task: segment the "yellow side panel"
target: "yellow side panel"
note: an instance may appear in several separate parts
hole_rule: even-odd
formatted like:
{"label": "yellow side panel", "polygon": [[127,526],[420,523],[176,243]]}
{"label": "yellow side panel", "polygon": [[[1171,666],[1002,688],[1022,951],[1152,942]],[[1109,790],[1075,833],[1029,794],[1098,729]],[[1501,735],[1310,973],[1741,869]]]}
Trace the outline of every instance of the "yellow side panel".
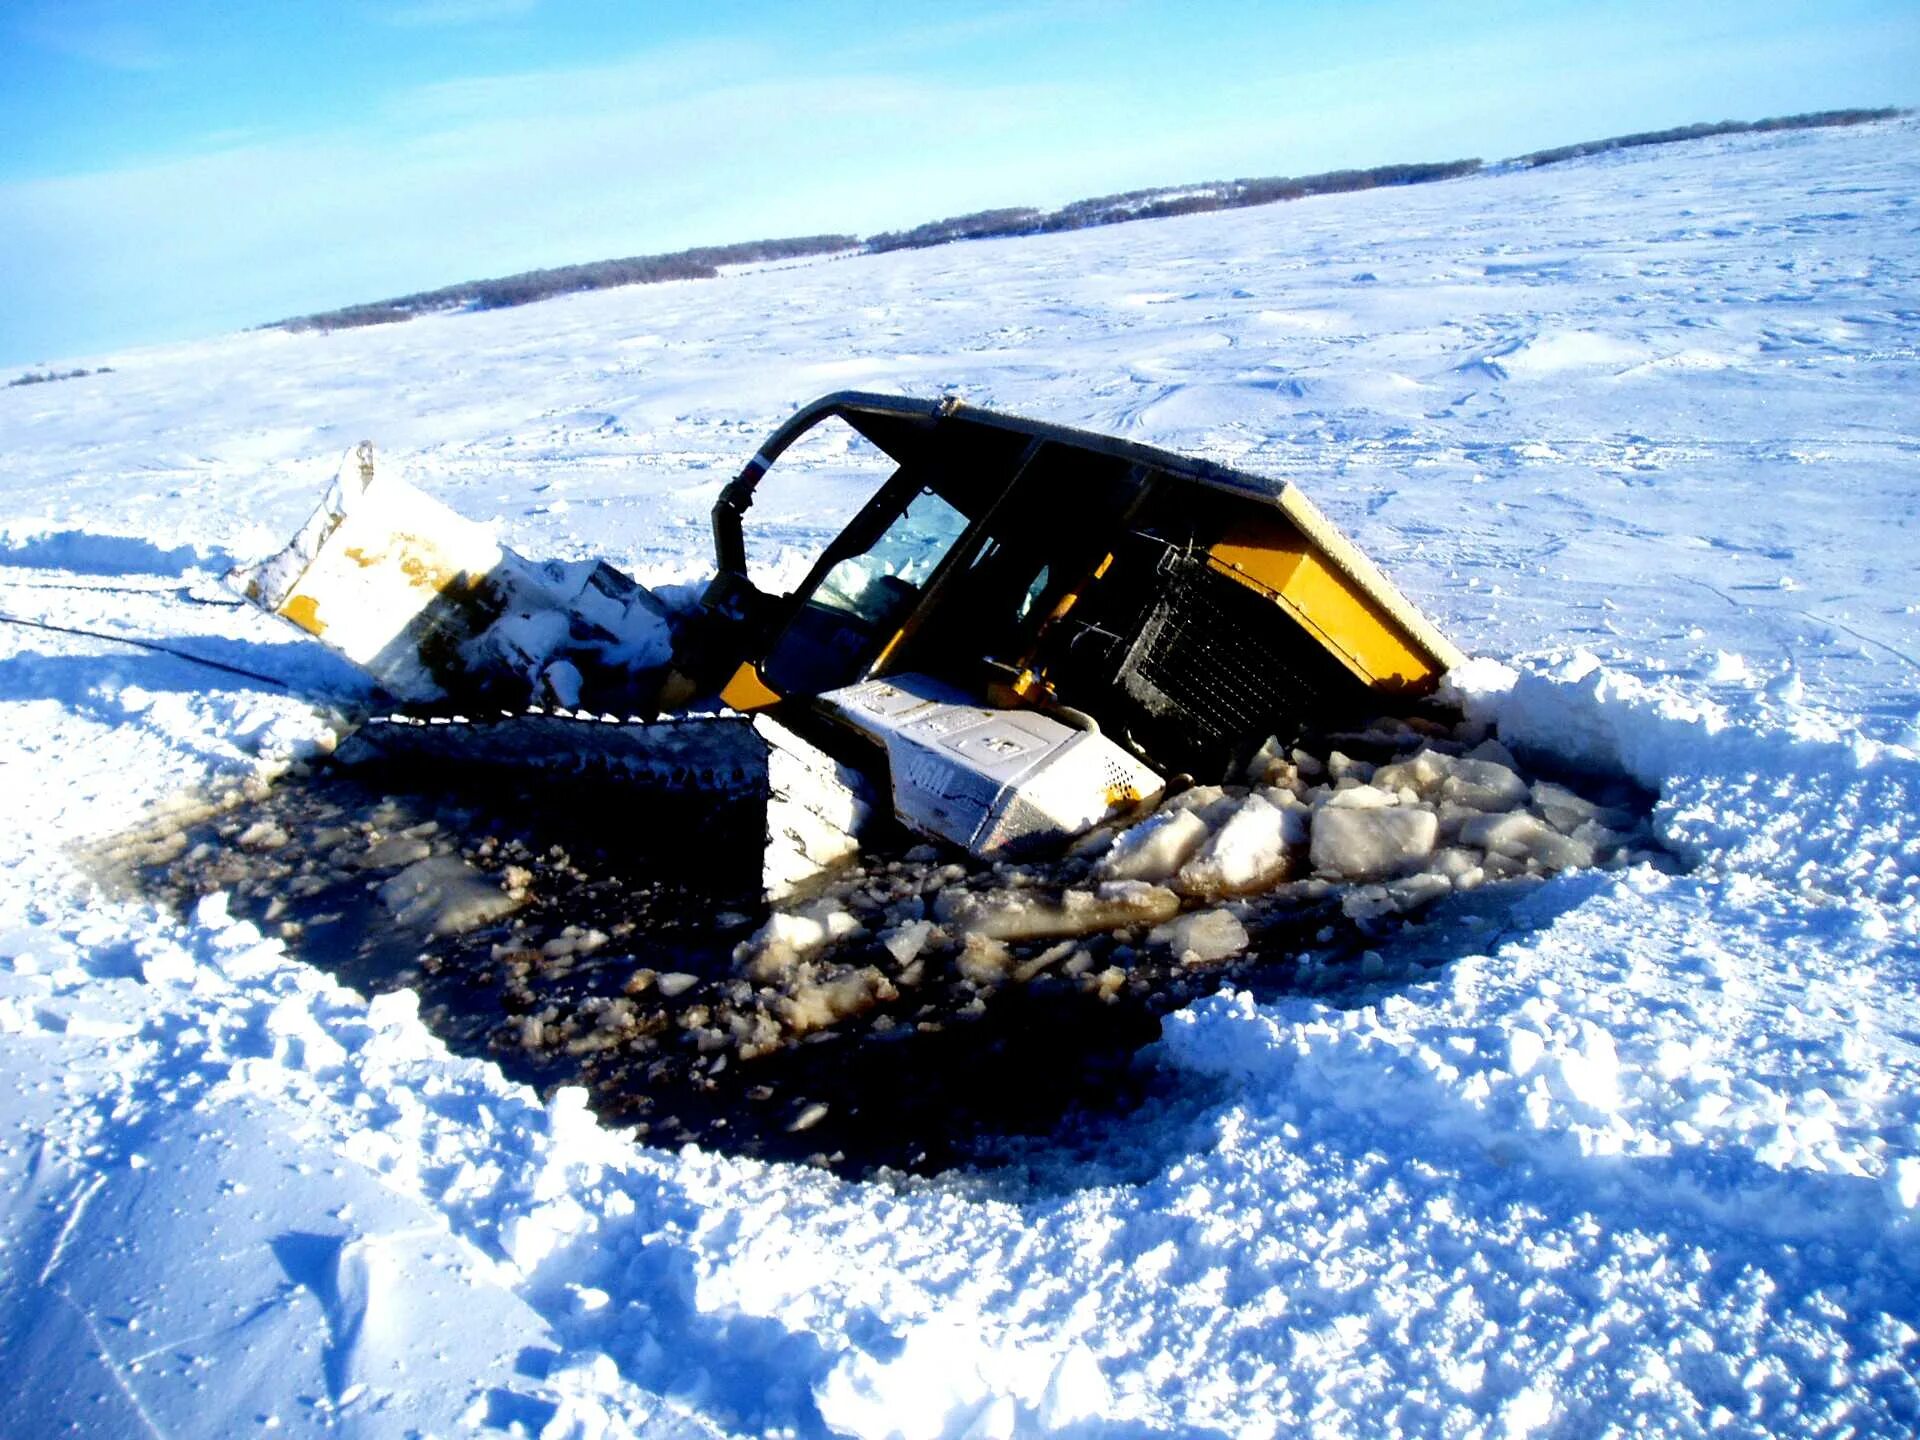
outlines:
{"label": "yellow side panel", "polygon": [[782,697],[764,683],[751,663],[742,663],[720,692],[720,700],[730,708],[745,713],[768,707],[779,702]]}
{"label": "yellow side panel", "polygon": [[1426,688],[1439,680],[1438,669],[1364,592],[1322,558],[1299,532],[1282,520],[1262,518],[1237,525],[1209,551],[1209,566],[1276,601],[1365,683],[1382,688]]}

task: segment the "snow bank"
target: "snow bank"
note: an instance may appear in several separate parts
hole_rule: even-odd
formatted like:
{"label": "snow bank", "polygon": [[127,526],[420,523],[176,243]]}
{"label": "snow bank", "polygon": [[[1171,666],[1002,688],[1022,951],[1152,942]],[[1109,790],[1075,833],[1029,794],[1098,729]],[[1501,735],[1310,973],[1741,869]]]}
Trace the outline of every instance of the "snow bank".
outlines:
{"label": "snow bank", "polygon": [[1920,892],[1920,839],[1907,821],[1920,801],[1920,757],[1912,748],[1851,735],[1819,715],[1796,714],[1787,725],[1772,717],[1764,701],[1750,700],[1742,717],[1669,681],[1650,681],[1602,664],[1590,655],[1576,655],[1552,669],[1522,674],[1482,663],[1450,679],[1471,713],[1497,723],[1501,735],[1521,751],[1536,750],[1576,765],[1622,771],[1661,796],[1654,818],[1662,840],[1697,865],[1756,874],[1788,886],[1830,890],[1844,899],[1882,902],[1903,926],[1911,924]]}

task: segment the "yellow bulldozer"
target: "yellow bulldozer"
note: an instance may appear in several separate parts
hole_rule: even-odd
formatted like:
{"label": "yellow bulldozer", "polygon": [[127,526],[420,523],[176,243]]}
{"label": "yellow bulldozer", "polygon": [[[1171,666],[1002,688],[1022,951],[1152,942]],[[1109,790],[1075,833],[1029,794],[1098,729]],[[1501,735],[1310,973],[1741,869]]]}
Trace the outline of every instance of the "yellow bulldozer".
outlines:
{"label": "yellow bulldozer", "polygon": [[[1418,706],[1462,656],[1296,488],[1138,444],[942,400],[841,392],[811,403],[778,428],[720,495],[712,513],[716,572],[697,605],[677,611],[607,564],[535,564],[376,463],[369,445],[351,454],[322,504],[288,549],[240,577],[248,596],[361,664],[396,715],[362,727],[341,750],[343,760],[463,751],[483,763],[594,765],[631,784],[705,788],[766,807],[765,892],[786,895],[854,852],[866,827],[884,819],[982,858],[1037,854],[1157,801],[1170,784],[1235,774],[1264,749]],[[786,451],[827,422],[844,422],[891,470],[789,594],[768,594],[749,578],[746,541],[757,489]]]}

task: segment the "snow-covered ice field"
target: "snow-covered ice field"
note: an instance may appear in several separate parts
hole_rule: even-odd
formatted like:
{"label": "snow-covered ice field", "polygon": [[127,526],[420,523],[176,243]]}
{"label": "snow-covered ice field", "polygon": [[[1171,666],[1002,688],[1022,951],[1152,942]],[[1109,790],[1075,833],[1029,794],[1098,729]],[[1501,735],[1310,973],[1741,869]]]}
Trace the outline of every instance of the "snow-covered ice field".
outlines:
{"label": "snow-covered ice field", "polygon": [[[1547,169],[1061,235],[808,263],[328,336],[263,332],[103,357],[113,374],[0,391],[0,612],[16,621],[137,636],[287,682],[288,688],[60,630],[0,624],[0,866],[0,1345],[9,1360],[0,1433],[455,1435],[491,1425],[556,1436],[695,1435],[1908,1434],[1920,1425],[1920,323],[1920,126],[1907,122],[1633,150]],[[1691,870],[1569,873],[1534,888],[1501,925],[1450,930],[1451,964],[1342,1002],[1221,993],[1172,1018],[1155,1062],[1192,1081],[1174,1112],[1130,1115],[1033,1172],[891,1185],[636,1143],[594,1122],[577,1092],[541,1102],[430,1037],[404,994],[367,1004],[210,899],[185,921],[89,881],[88,848],[166,807],[271,773],[332,735],[326,697],[352,702],[353,673],[289,629],[223,601],[216,576],[291,535],[349,444],[367,435],[423,485],[530,556],[605,556],[652,585],[700,578],[715,491],[796,404],[839,387],[939,393],[1135,438],[1298,481],[1477,662],[1458,680],[1509,741],[1624,770],[1659,795],[1658,830]],[[773,538],[812,543],[804,513]]]}

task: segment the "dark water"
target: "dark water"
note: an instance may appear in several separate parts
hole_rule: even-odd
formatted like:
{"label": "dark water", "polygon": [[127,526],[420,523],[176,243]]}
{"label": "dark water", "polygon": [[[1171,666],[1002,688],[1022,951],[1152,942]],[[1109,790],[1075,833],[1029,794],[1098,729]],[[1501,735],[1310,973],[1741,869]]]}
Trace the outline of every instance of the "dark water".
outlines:
{"label": "dark water", "polygon": [[[323,764],[286,779],[255,801],[202,822],[139,873],[142,886],[185,909],[206,892],[229,891],[231,909],[364,995],[407,987],[419,992],[423,1019],[456,1051],[494,1058],[509,1075],[541,1089],[583,1084],[600,1116],[668,1147],[690,1142],[742,1155],[817,1162],[849,1175],[990,1166],[1049,1142],[1078,1143],[1143,1106],[1169,1103],[1178,1081],[1136,1058],[1168,1012],[1228,982],[1262,991],[1367,992],[1431,969],[1511,903],[1497,886],[1437,907],[1444,923],[1422,942],[1396,941],[1409,922],[1355,923],[1342,916],[1339,887],[1287,887],[1247,918],[1254,945],[1226,965],[1191,969],[1126,928],[1061,944],[1012,943],[1010,974],[980,976],[947,950],[901,962],[875,938],[892,918],[947,885],[985,883],[987,868],[914,848],[910,837],[870,848],[833,894],[867,931],[834,949],[824,979],[855,977],[860,1002],[834,1024],[795,1019],[796,984],[747,980],[735,954],[768,913],[757,899],[760,811],[718,797],[415,761],[381,772]],[[518,908],[456,934],[438,934],[399,919],[380,892],[408,862],[429,856],[460,857],[490,895],[518,897]]]}

